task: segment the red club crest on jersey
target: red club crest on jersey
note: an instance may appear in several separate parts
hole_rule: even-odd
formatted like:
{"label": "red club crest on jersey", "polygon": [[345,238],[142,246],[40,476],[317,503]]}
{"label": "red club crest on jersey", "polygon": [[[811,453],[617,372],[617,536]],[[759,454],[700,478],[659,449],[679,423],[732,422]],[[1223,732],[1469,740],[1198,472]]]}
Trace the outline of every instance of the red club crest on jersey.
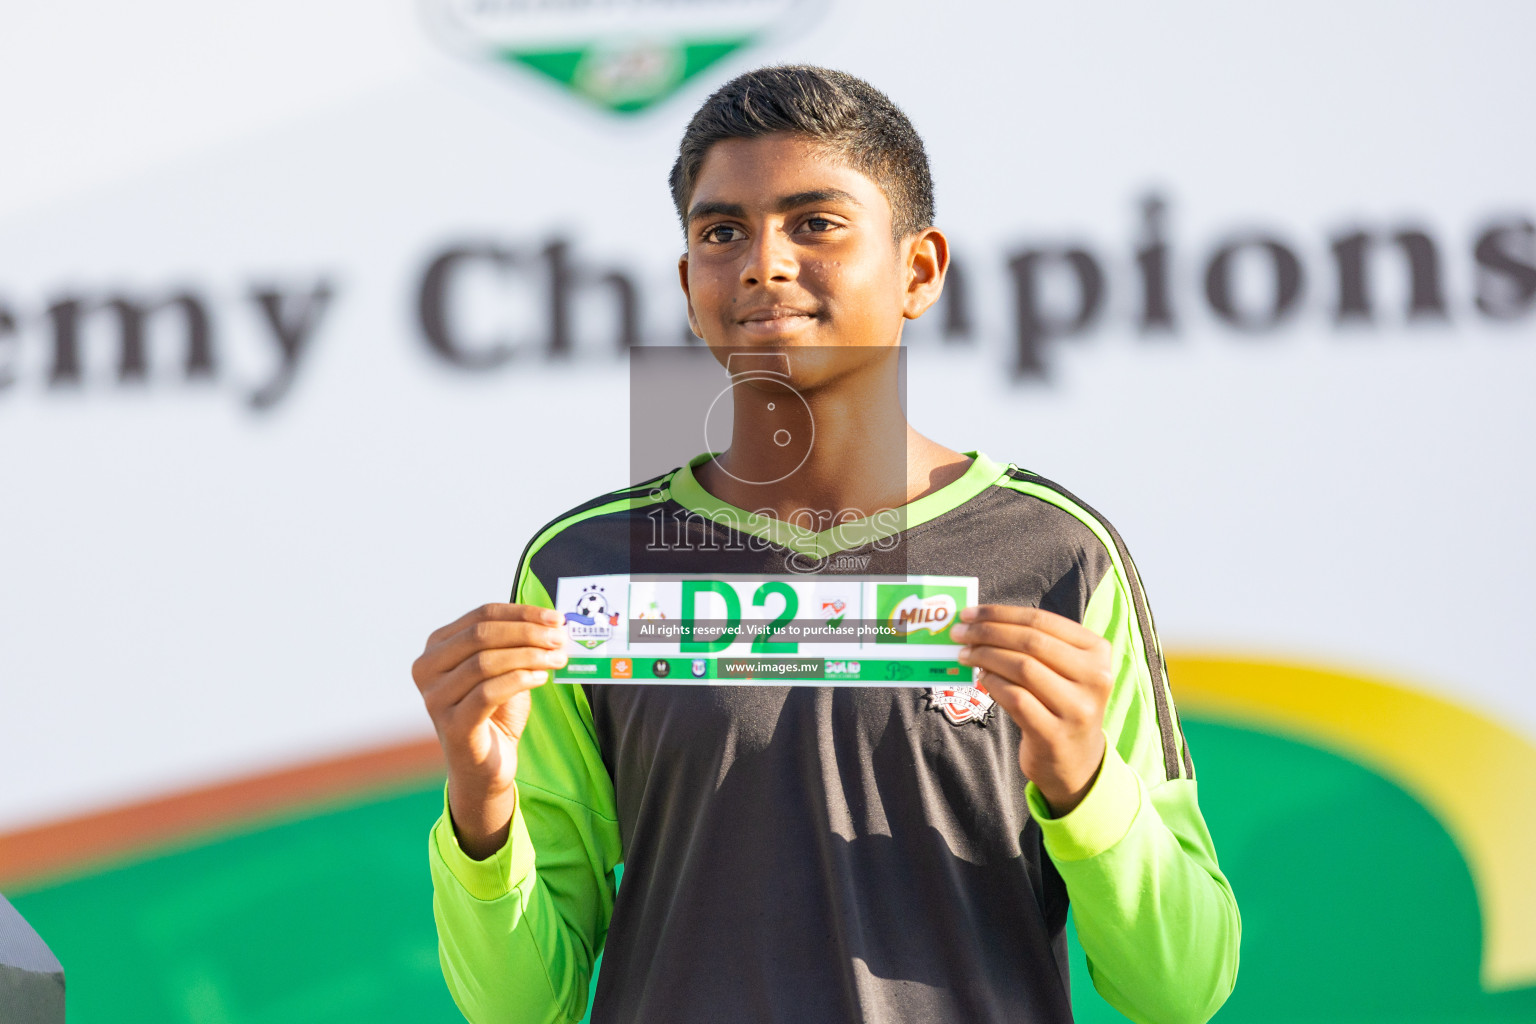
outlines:
{"label": "red club crest on jersey", "polygon": [[982,685],[953,685],[929,688],[927,695],[930,707],[943,713],[952,725],[959,726],[973,721],[984,725],[996,704]]}

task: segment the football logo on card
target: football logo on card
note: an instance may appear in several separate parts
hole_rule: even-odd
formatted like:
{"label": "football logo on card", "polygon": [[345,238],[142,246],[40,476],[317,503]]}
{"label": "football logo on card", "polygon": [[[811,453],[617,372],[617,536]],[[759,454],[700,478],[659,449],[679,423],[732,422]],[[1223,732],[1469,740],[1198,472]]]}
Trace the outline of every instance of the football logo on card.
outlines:
{"label": "football logo on card", "polygon": [[575,603],[574,610],[565,612],[564,617],[568,635],[577,643],[589,649],[595,649],[610,639],[622,616],[610,610],[604,590],[601,586],[593,585],[584,588]]}
{"label": "football logo on card", "polygon": [[929,688],[927,695],[930,707],[943,713],[952,725],[959,726],[972,721],[985,725],[995,706],[995,702],[981,685],[953,685]]}

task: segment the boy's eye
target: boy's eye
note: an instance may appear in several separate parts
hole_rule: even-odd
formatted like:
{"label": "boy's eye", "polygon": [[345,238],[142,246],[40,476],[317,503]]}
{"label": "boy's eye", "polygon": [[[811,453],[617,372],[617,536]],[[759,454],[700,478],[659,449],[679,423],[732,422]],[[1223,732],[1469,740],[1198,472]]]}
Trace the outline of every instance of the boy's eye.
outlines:
{"label": "boy's eye", "polygon": [[826,218],[818,217],[813,217],[806,222],[807,226],[813,231],[822,232],[830,230],[836,227],[834,223]]}
{"label": "boy's eye", "polygon": [[717,225],[706,230],[703,234],[704,241],[722,243],[737,240],[741,234],[735,227],[728,225]]}

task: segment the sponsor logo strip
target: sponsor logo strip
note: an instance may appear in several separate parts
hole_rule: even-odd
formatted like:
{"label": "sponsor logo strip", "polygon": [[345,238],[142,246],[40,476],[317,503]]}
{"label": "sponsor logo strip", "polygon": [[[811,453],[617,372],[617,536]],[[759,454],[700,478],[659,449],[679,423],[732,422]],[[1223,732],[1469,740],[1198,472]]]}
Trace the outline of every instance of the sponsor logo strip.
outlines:
{"label": "sponsor logo strip", "polygon": [[972,671],[955,660],[961,645],[948,634],[961,608],[977,602],[977,578],[945,576],[753,575],[734,576],[609,574],[558,578],[555,603],[570,639],[567,666],[554,674],[560,679],[686,683],[690,684],[811,682],[823,685],[902,685],[921,686],[970,684]]}
{"label": "sponsor logo strip", "polygon": [[827,685],[865,685],[931,687],[938,685],[969,686],[972,676],[971,669],[955,661],[940,661],[884,658],[872,659],[850,659],[709,655],[693,658],[572,658],[565,667],[555,671],[553,678],[572,681],[607,681],[688,684],[705,683],[735,683],[774,684],[789,680]]}

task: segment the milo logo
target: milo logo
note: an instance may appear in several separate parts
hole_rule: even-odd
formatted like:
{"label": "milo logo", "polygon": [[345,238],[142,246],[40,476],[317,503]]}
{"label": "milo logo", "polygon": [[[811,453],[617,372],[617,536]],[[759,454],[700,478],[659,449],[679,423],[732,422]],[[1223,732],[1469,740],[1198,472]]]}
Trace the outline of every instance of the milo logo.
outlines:
{"label": "milo logo", "polygon": [[936,633],[948,627],[957,612],[954,599],[948,595],[935,595],[927,598],[907,597],[898,604],[890,624],[895,627],[899,636],[921,630]]}
{"label": "milo logo", "polygon": [[877,607],[880,623],[891,628],[891,632],[881,632],[876,642],[953,644],[948,631],[966,600],[966,591],[960,587],[913,584],[880,584],[877,589]]}

